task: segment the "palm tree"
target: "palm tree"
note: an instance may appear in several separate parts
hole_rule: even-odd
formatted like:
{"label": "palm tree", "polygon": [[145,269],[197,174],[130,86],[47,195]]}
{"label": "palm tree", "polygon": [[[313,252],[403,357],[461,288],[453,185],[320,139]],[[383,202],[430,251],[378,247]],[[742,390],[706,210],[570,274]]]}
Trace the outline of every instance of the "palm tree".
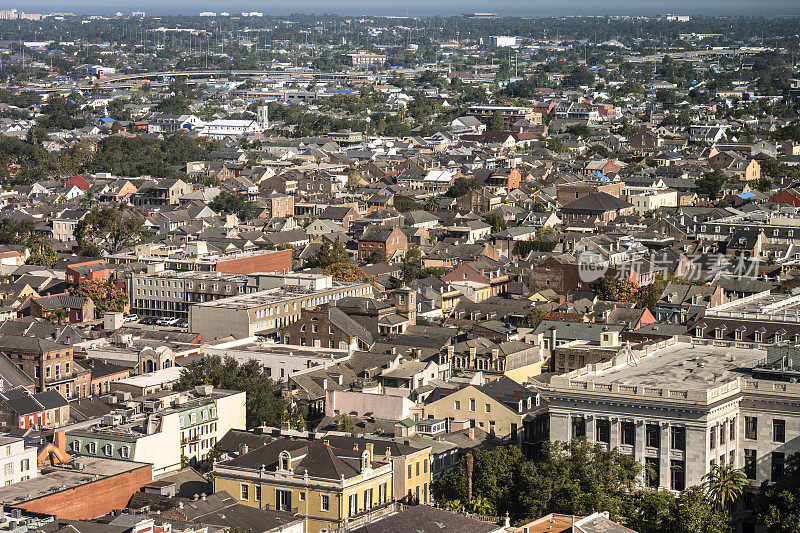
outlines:
{"label": "palm tree", "polygon": [[425,211],[435,211],[440,209],[440,202],[437,195],[431,195],[426,199],[425,204]]}
{"label": "palm tree", "polygon": [[472,512],[479,515],[491,515],[494,509],[492,503],[485,496],[477,495],[469,502],[469,506]]}
{"label": "palm tree", "polygon": [[708,497],[719,509],[724,510],[730,509],[749,484],[746,476],[742,471],[735,468],[730,464],[724,465],[714,465],[711,469],[704,477],[703,487]]}

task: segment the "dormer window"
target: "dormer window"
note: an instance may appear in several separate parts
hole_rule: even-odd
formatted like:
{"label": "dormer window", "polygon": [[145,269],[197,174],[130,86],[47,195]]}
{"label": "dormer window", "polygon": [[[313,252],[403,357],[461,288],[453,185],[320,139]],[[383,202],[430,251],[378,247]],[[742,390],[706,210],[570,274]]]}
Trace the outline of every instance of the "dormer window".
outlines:
{"label": "dormer window", "polygon": [[291,466],[290,456],[288,452],[285,451],[280,453],[279,464],[280,470],[285,471],[289,471]]}
{"label": "dormer window", "polygon": [[369,452],[365,450],[362,455],[361,462],[361,469],[364,470],[368,469],[370,466],[370,456]]}
{"label": "dormer window", "polygon": [[759,331],[756,331],[754,334],[754,338],[755,342],[762,342],[763,338],[763,332]]}

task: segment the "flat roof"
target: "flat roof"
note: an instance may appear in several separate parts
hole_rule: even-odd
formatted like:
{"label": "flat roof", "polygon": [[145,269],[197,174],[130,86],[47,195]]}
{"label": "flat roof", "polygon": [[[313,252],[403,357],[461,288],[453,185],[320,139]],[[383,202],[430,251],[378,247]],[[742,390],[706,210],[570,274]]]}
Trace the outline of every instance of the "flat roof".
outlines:
{"label": "flat roof", "polygon": [[183,371],[183,367],[174,366],[158,370],[153,372],[116,380],[113,382],[139,387],[144,387],[160,385],[166,382],[177,381]]}
{"label": "flat roof", "polygon": [[319,290],[298,286],[290,285],[263,290],[252,293],[233,296],[194,304],[193,308],[209,307],[217,309],[221,308],[234,309],[248,309],[257,308],[287,301],[291,301],[306,296],[329,293],[343,288],[364,286],[370,284],[359,282],[343,282],[334,280],[332,287]]}
{"label": "flat roof", "polygon": [[67,490],[102,479],[138,469],[150,465],[142,463],[87,456],[76,459],[86,467],[81,470],[63,467],[50,467],[49,472],[46,468],[45,473],[27,480],[21,481],[8,486],[0,487],[0,505],[12,505],[46,496],[60,491]]}
{"label": "flat roof", "polygon": [[621,358],[628,358],[623,364],[573,377],[571,382],[587,382],[638,386],[665,387],[676,389],[713,389],[723,384],[748,375],[751,368],[766,357],[766,351],[725,346],[697,345],[685,342],[677,342],[651,352],[643,356],[619,355],[614,359],[619,363]]}

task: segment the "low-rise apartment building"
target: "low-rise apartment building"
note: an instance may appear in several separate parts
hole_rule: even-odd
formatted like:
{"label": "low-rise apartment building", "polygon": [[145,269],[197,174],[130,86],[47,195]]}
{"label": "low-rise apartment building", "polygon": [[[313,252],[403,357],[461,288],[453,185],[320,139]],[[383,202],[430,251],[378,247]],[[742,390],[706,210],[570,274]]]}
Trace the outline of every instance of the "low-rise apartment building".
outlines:
{"label": "low-rise apartment building", "polygon": [[158,272],[134,274],[131,281],[131,312],[141,316],[188,318],[189,313],[188,309],[193,303],[211,301],[243,293],[247,282],[247,276],[243,274],[235,274],[220,272],[205,272],[165,270]]}
{"label": "low-rise apartment building", "polygon": [[373,287],[369,283],[337,281],[330,276],[318,275],[289,275],[281,277],[276,276],[275,280],[279,281],[281,285],[250,293],[195,304],[189,308],[190,331],[200,334],[204,340],[232,336],[239,339],[259,335],[277,336],[281,329],[298,320],[303,309],[312,309],[320,305],[328,303],[332,304],[341,298],[351,296],[373,296]]}
{"label": "low-rise apartment building", "polygon": [[26,446],[26,441],[22,438],[8,436],[0,437],[0,486],[6,486],[38,476],[37,463],[37,455],[38,451],[36,446]]}
{"label": "low-rise apartment building", "polygon": [[100,423],[85,429],[74,429],[67,432],[66,441],[67,451],[72,454],[139,462],[153,464],[153,474],[160,474],[181,468],[182,457],[192,464],[205,459],[211,449],[230,429],[245,429],[245,392],[216,389],[209,385],[203,385],[186,392],[163,391],[131,400],[129,393],[116,393],[117,409],[104,416]]}

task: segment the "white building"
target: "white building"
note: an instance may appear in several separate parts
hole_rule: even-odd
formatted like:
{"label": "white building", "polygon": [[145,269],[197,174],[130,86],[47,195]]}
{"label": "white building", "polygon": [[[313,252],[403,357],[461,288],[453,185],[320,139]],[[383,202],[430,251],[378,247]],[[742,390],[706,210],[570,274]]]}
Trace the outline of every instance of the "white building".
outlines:
{"label": "white building", "polygon": [[164,391],[132,400],[129,393],[117,393],[113,397],[118,408],[103,417],[102,422],[88,428],[68,431],[66,438],[67,449],[71,454],[104,457],[152,464],[154,476],[181,468],[181,460],[187,460],[192,464],[204,459],[219,440],[231,429],[246,429],[245,392],[215,389],[210,385],[203,385],[186,392]]}
{"label": "white building", "polygon": [[25,440],[21,438],[2,436],[0,440],[0,470],[0,485],[6,486],[38,476],[37,463],[37,449],[35,446],[25,447]]}
{"label": "white building", "polygon": [[583,436],[590,442],[632,456],[646,468],[646,482],[649,486],[678,490],[700,484],[704,475],[716,464],[730,464],[743,470],[754,487],[765,481],[774,481],[783,474],[785,459],[800,449],[800,385],[791,381],[798,374],[786,360],[794,356],[760,350],[746,343],[690,344],[687,337],[677,337],[637,352],[626,349],[608,361],[553,377],[549,384],[539,386],[549,402],[551,441],[564,441]]}
{"label": "white building", "polygon": [[649,211],[663,207],[677,207],[677,191],[673,190],[643,190],[641,191],[631,191],[628,195],[628,200],[633,206],[637,214],[643,215]]}
{"label": "white building", "polygon": [[235,359],[239,364],[243,364],[255,359],[267,374],[275,381],[287,382],[290,375],[307,369],[348,359],[351,353],[349,349],[339,349],[305,346],[290,345],[267,342],[260,342],[254,337],[237,340],[206,347],[205,352],[206,357],[216,355],[224,359],[228,357]]}
{"label": "white building", "polygon": [[517,38],[513,36],[489,36],[489,45],[497,47],[513,47],[517,46]]}

